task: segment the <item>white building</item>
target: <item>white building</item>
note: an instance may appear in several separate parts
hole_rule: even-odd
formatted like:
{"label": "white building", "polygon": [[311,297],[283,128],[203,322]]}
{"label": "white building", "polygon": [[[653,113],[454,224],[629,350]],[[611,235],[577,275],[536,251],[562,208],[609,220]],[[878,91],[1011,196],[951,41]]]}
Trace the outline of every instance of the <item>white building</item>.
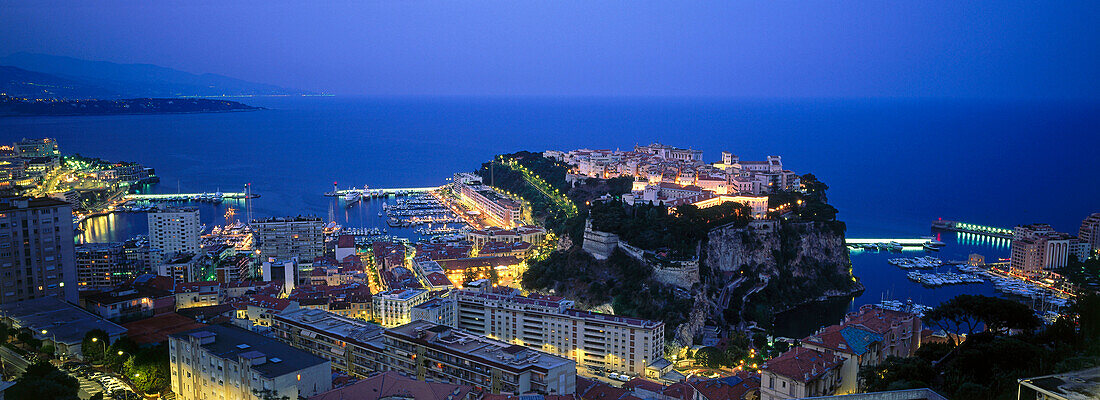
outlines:
{"label": "white building", "polygon": [[[177,253],[199,254],[200,250],[200,233],[201,223],[198,209],[169,209],[147,213],[150,247],[157,249],[165,259]],[[157,260],[157,264],[164,262],[164,258]]]}
{"label": "white building", "polygon": [[1100,251],[1100,213],[1094,213],[1083,220],[1078,233],[1078,238],[1089,245],[1089,253]]}
{"label": "white building", "polygon": [[257,393],[267,391],[277,397],[285,396],[292,399],[306,398],[331,389],[332,380],[330,362],[266,336],[233,327],[220,325],[211,325],[199,329],[171,335],[169,341],[171,390],[182,400],[258,399]]}
{"label": "white building", "polygon": [[383,327],[392,327],[406,324],[412,321],[411,314],[412,308],[422,303],[426,302],[429,298],[429,291],[422,289],[397,289],[375,294],[372,298],[374,313],[375,317]]}

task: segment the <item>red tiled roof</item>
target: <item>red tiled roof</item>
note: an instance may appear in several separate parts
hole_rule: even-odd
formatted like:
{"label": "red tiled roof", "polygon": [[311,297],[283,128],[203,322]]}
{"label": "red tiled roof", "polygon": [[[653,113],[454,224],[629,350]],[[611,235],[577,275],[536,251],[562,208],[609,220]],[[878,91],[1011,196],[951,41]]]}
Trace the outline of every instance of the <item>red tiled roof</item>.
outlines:
{"label": "red tiled roof", "polygon": [[340,235],[337,240],[337,248],[355,248],[355,237],[351,235]]}
{"label": "red tiled roof", "polygon": [[139,344],[154,344],[167,341],[168,335],[180,332],[188,331],[206,326],[206,324],[200,323],[195,320],[173,312],[167,313],[144,319],[122,324],[127,330],[126,335]]}
{"label": "red tiled roof", "polygon": [[736,384],[730,385],[729,383],[732,378],[720,378],[689,382],[692,388],[699,393],[702,398],[707,400],[732,399],[738,400],[746,398],[747,394],[755,390],[759,389],[761,381],[759,374],[746,371],[739,371],[736,377],[740,379]]}
{"label": "red tiled roof", "polygon": [[844,362],[841,357],[802,347],[796,347],[779,356],[764,363],[764,370],[803,382],[808,382],[822,375],[829,370],[840,366]]}
{"label": "red tiled roof", "polygon": [[465,399],[473,390],[473,386],[420,381],[402,376],[395,371],[386,371],[364,379],[345,387],[335,389],[310,397],[310,400],[344,400],[348,399],[365,400],[376,400],[386,398],[442,399]]}

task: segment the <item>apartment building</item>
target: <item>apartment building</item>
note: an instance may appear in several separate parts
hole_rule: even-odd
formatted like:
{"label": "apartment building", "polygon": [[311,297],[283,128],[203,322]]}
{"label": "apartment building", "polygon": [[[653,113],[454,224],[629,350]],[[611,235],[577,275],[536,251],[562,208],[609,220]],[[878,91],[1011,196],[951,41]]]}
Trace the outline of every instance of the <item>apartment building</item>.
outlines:
{"label": "apartment building", "polygon": [[803,347],[796,347],[777,357],[770,360],[764,364],[761,376],[760,400],[775,400],[834,395],[841,385],[842,377],[840,370],[843,363],[843,357]]}
{"label": "apartment building", "polygon": [[1016,226],[1013,233],[1013,239],[1011,243],[1011,252],[1010,267],[1015,271],[1025,274],[1035,274],[1045,270],[1060,268],[1064,267],[1068,260],[1072,243],[1076,242],[1076,238],[1065,233],[1057,232],[1048,224],[1033,224]]}
{"label": "apartment building", "polygon": [[315,309],[299,309],[274,315],[272,319],[272,328],[274,337],[294,347],[304,350],[330,362],[332,369],[356,377],[365,378],[377,372],[386,371],[382,333],[384,329],[378,325],[363,321],[342,317],[333,313]]}
{"label": "apartment building", "polygon": [[78,302],[78,291],[72,223],[71,205],[53,198],[36,198],[5,196],[0,198],[0,304],[49,296],[56,296],[73,303]]}
{"label": "apartment building", "polygon": [[15,143],[15,149],[19,157],[24,158],[29,158],[48,157],[55,158],[60,157],[59,147],[57,142],[54,138],[24,139]]}
{"label": "apartment building", "polygon": [[115,287],[137,276],[140,271],[138,261],[129,259],[122,243],[117,242],[113,243],[86,243],[75,247],[75,260],[79,289],[83,290]]}
{"label": "apartment building", "polygon": [[522,213],[522,203],[512,199],[498,192],[490,186],[473,184],[455,183],[459,196],[461,200],[479,211],[500,227],[513,228],[523,224]]}
{"label": "apartment building", "polygon": [[162,260],[154,260],[158,265],[178,253],[199,254],[200,250],[200,234],[201,224],[198,208],[171,208],[147,213],[150,246],[158,251],[162,256]]}
{"label": "apartment building", "polygon": [[397,289],[378,293],[372,296],[372,300],[374,311],[374,317],[384,327],[392,327],[406,324],[412,321],[411,316],[411,311],[413,307],[425,302],[429,299],[429,291],[422,289]]}
{"label": "apartment building", "polygon": [[1100,251],[1100,213],[1093,213],[1083,220],[1078,232],[1078,238],[1088,245],[1088,253],[1091,254]]}
{"label": "apartment building", "polygon": [[181,400],[198,400],[259,399],[258,392],[267,391],[277,397],[285,396],[292,399],[311,396],[331,389],[332,385],[330,362],[266,336],[229,326],[212,325],[190,331],[169,335],[171,391]]}
{"label": "apartment building", "polygon": [[574,302],[557,297],[525,296],[513,293],[503,294],[464,290],[451,293],[456,302],[458,328],[477,334],[529,347],[571,359],[581,366],[645,377],[647,368],[663,362],[664,338],[664,323],[660,322],[583,311],[572,309]]}
{"label": "apartment building", "polygon": [[479,387],[489,393],[564,395],[573,394],[576,389],[576,365],[574,361],[525,347],[496,340],[450,327],[426,321],[415,321],[384,331],[383,338],[388,367],[392,370],[421,381],[426,380]]}
{"label": "apartment building", "polygon": [[299,216],[297,217],[276,217],[252,221],[251,225],[255,230],[258,243],[259,255],[263,258],[290,259],[295,257],[303,262],[310,261],[323,255],[324,247],[323,224],[321,218],[308,216]]}

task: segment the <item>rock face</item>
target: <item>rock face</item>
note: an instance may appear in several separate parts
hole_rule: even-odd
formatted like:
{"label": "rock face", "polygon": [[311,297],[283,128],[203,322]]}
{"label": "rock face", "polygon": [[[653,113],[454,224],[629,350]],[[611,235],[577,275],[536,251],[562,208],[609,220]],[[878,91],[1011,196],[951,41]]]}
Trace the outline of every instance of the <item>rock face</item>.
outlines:
{"label": "rock face", "polygon": [[712,293],[718,293],[711,315],[713,319],[724,321],[725,307],[740,307],[738,314],[753,322],[768,323],[773,315],[798,305],[831,297],[850,295],[862,291],[863,287],[851,273],[851,264],[847,248],[844,242],[844,225],[840,222],[796,222],[756,221],[743,228],[728,226],[717,228],[711,231],[701,251],[705,253],[703,259],[708,271],[708,287],[717,289]]}

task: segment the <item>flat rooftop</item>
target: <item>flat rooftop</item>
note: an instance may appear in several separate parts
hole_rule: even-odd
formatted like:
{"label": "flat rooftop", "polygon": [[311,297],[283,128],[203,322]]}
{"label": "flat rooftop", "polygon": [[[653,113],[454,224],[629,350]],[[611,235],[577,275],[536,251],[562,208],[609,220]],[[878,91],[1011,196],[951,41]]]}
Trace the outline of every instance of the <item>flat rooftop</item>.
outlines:
{"label": "flat rooftop", "polygon": [[331,336],[348,339],[362,343],[379,339],[384,329],[380,326],[367,322],[345,318],[333,313],[318,309],[299,309],[294,311],[277,314],[274,318],[281,321],[296,324],[302,327],[327,334]]}
{"label": "flat rooftop", "polygon": [[[111,336],[121,335],[126,332],[126,328],[102,318],[83,309],[51,296],[0,305],[0,315],[13,320],[19,327],[27,327],[40,339],[44,338],[71,345],[80,343],[88,331],[95,329],[101,329]],[[46,335],[41,334],[42,329],[47,331]]]}
{"label": "flat rooftop", "polygon": [[267,360],[262,364],[251,366],[252,370],[266,377],[278,377],[328,362],[305,351],[297,349],[269,337],[238,328],[226,325],[212,325],[201,328],[171,335],[169,337],[190,341],[190,336],[201,337],[214,334],[214,342],[201,346],[213,356],[234,362],[238,362],[238,356],[246,354],[253,357],[262,354]]}
{"label": "flat rooftop", "polygon": [[571,365],[575,368],[575,362],[567,359],[518,345],[490,339],[464,331],[426,321],[412,321],[414,322],[385,330],[385,335],[410,341],[423,342],[452,354],[479,361],[483,363],[513,370],[520,370],[532,368],[547,371],[564,366]]}

